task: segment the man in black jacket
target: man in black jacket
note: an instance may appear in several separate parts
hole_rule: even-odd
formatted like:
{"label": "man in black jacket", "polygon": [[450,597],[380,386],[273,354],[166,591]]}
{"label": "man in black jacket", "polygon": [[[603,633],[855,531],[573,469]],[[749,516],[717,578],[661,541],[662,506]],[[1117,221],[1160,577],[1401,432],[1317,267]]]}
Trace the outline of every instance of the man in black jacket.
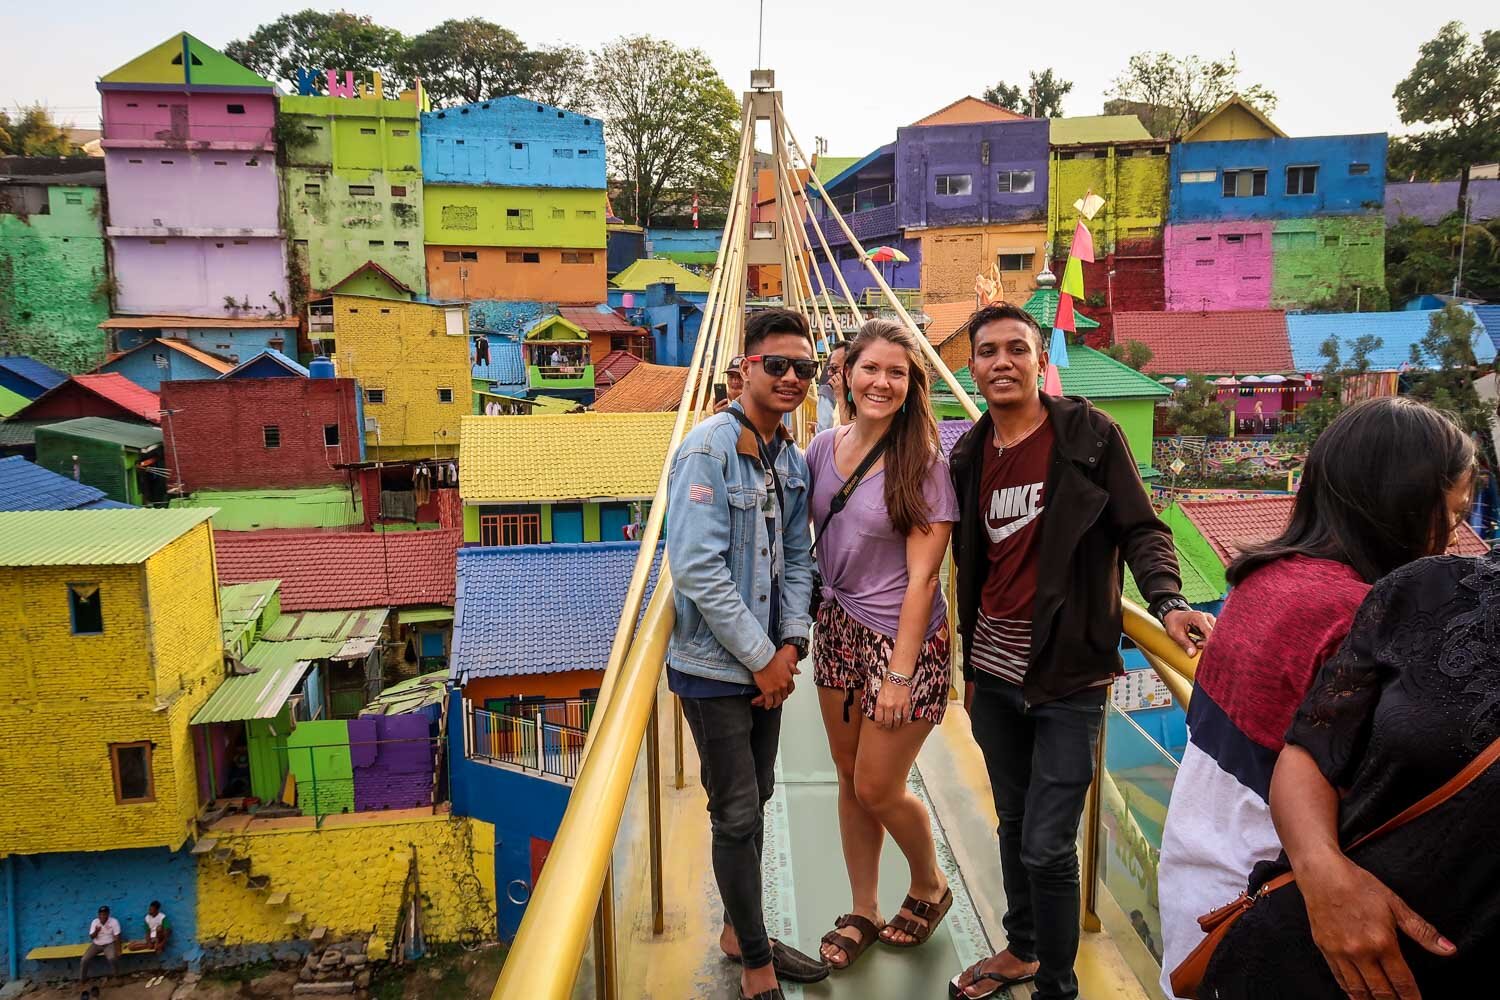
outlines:
{"label": "man in black jacket", "polygon": [[1080,891],[1076,838],[1086,793],[1094,774],[1095,753],[1109,685],[1120,669],[1122,562],[1128,563],[1143,595],[1175,641],[1191,655],[1213,627],[1213,617],[1194,610],[1184,601],[1171,533],[1155,513],[1118,425],[1082,398],[1045,396],[1038,385],[1047,363],[1046,343],[1035,319],[1014,305],[984,307],[970,319],[971,371],[989,410],[955,446],[950,463],[962,515],[954,537],[959,629],[963,642],[966,695],[975,737],[984,754],[998,816],[1001,865],[1007,901],[1007,949],[957,976],[953,984],[962,997],[988,997],[1009,984],[1034,979],[1040,1000],[1070,1000],[1079,996],[1074,967],[1079,941]]}

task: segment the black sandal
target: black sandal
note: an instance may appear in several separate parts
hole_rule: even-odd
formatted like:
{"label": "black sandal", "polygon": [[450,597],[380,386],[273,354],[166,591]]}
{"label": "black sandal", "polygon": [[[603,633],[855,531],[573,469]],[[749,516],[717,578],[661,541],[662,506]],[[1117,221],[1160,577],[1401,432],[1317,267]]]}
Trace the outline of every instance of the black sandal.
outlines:
{"label": "black sandal", "polygon": [[[848,969],[878,938],[882,928],[878,927],[869,919],[857,914],[844,914],[835,921],[834,929],[824,935],[821,940],[821,944],[830,945],[843,951],[846,960],[841,964],[827,958],[823,959],[836,970]],[[857,940],[838,931],[847,927],[852,927],[860,932],[861,938]]]}
{"label": "black sandal", "polygon": [[880,940],[887,945],[899,948],[913,948],[925,943],[940,924],[953,904],[953,896],[950,886],[938,901],[919,900],[909,895],[905,899],[901,908],[924,921],[921,925],[915,920],[899,915],[888,922],[887,927],[910,936],[912,941],[895,941],[882,936]]}
{"label": "black sandal", "polygon": [[[1007,978],[998,973],[982,971],[982,967],[987,958],[982,960],[949,981],[949,1000],[987,1000],[998,995],[1002,991],[1012,986],[1034,981],[1035,973],[1015,978]],[[992,981],[995,985],[987,992],[977,995],[964,992],[965,990],[984,981]],[[960,986],[960,981],[966,973],[972,976],[969,983]]]}
{"label": "black sandal", "polygon": [[[805,954],[777,939],[771,938],[772,964],[778,979],[801,984],[809,984],[819,982],[827,978],[831,971],[831,966],[819,956],[815,958]],[[742,956],[732,956],[726,955],[725,958],[743,966]]]}
{"label": "black sandal", "polygon": [[786,1000],[783,991],[778,987],[769,990],[761,992],[752,997],[748,997],[741,991],[739,995],[741,1000]]}

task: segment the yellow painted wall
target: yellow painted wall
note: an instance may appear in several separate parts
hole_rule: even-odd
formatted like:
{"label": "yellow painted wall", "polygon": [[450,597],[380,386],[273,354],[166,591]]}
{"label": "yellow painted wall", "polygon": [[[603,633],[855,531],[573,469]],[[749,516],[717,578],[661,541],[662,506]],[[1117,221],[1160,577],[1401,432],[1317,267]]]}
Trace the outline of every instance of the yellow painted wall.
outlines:
{"label": "yellow painted wall", "polygon": [[[0,570],[0,607],[18,610],[0,616],[0,680],[0,788],[5,789],[5,808],[0,809],[0,848],[20,854],[162,846],[175,849],[185,841],[198,805],[189,720],[222,680],[221,639],[210,531],[205,522],[137,566],[38,567]],[[109,745],[150,740],[155,801],[116,804]],[[71,635],[66,583],[99,582],[105,630],[101,636]]]}
{"label": "yellow painted wall", "polygon": [[[606,246],[607,197],[604,190],[428,184],[423,188],[425,237],[426,244],[528,248],[540,247],[602,249]],[[523,214],[514,217],[507,216],[513,210]]]}
{"label": "yellow painted wall", "polygon": [[[366,444],[373,458],[409,457],[432,456],[435,445],[443,455],[456,451],[460,416],[471,411],[471,380],[466,309],[344,295],[334,295],[335,366],[339,376],[356,378],[365,392]],[[455,308],[462,321],[462,335],[447,334],[446,311]],[[369,402],[370,389],[385,389],[384,403]],[[452,388],[452,402],[439,403],[438,388]],[[370,425],[378,422],[378,435]]]}
{"label": "yellow painted wall", "polygon": [[[285,924],[287,912],[303,912],[306,927],[325,926],[332,937],[375,934],[384,942],[392,940],[413,845],[417,853],[420,890],[428,899],[423,928],[428,939],[440,942],[495,936],[494,826],[483,821],[415,810],[326,817],[320,831],[310,817],[252,822],[241,834],[213,834],[220,844],[251,860],[251,873],[271,877],[267,893],[246,888],[244,877],[228,876],[224,863],[208,860],[199,861],[197,928],[199,939],[221,938],[229,946],[274,942],[300,936],[307,931]],[[285,891],[290,895],[286,906],[268,906],[267,895]]]}
{"label": "yellow painted wall", "polygon": [[1070,248],[1078,214],[1072,205],[1091,191],[1105,199],[1105,205],[1089,224],[1094,237],[1096,250],[1100,255],[1116,251],[1117,247],[1160,242],[1167,215],[1170,161],[1168,155],[1150,155],[1151,149],[1166,149],[1165,143],[1155,147],[1131,147],[1132,156],[1122,156],[1120,148],[1112,146],[1096,149],[1093,159],[1061,159],[1059,150],[1052,151],[1049,182],[1049,218],[1054,241],[1054,257],[1061,256]]}
{"label": "yellow painted wall", "polygon": [[1244,108],[1232,103],[1216,115],[1203,123],[1190,141],[1197,142],[1277,138],[1276,133],[1267,128],[1261,120]]}
{"label": "yellow painted wall", "polygon": [[1042,222],[935,228],[920,231],[922,286],[925,301],[933,303],[973,301],[976,275],[988,272],[1000,254],[1026,251],[1034,254],[1032,267],[1028,270],[1001,272],[1007,301],[1023,301],[1036,288],[1035,274],[1040,271],[1045,260],[1046,227]]}

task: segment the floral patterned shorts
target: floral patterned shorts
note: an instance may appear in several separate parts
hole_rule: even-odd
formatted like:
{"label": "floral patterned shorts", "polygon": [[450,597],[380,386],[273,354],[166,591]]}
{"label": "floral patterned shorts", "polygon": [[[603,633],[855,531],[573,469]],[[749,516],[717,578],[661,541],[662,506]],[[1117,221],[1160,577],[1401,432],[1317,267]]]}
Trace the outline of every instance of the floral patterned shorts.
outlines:
{"label": "floral patterned shorts", "polygon": [[[832,598],[822,601],[818,614],[814,650],[814,682],[819,687],[848,691],[851,704],[855,691],[861,691],[860,712],[873,720],[883,673],[893,654],[894,640],[857,622]],[[940,724],[946,711],[950,688],[950,662],[948,629],[946,623],[925,641],[919,652],[911,687],[912,718],[935,724]]]}

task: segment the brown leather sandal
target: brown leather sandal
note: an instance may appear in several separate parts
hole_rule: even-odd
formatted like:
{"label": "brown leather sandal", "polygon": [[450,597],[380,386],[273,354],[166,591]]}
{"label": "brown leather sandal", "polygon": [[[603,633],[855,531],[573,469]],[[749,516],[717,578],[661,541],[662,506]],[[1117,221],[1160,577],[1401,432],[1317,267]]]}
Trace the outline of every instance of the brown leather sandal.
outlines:
{"label": "brown leather sandal", "polygon": [[910,936],[912,941],[895,941],[883,936],[879,939],[888,946],[900,948],[912,948],[923,944],[939,926],[953,904],[953,896],[950,886],[936,902],[920,900],[908,895],[900,907],[925,922],[920,924],[916,920],[899,915],[888,922],[887,927]]}
{"label": "brown leather sandal", "polygon": [[[833,930],[825,934],[821,940],[822,944],[831,945],[843,951],[845,960],[841,963],[825,958],[829,965],[838,970],[848,969],[878,938],[882,928],[876,926],[874,922],[863,916],[856,914],[845,914],[837,918]],[[845,927],[851,927],[860,932],[861,937],[857,941],[852,937],[838,932]]]}

